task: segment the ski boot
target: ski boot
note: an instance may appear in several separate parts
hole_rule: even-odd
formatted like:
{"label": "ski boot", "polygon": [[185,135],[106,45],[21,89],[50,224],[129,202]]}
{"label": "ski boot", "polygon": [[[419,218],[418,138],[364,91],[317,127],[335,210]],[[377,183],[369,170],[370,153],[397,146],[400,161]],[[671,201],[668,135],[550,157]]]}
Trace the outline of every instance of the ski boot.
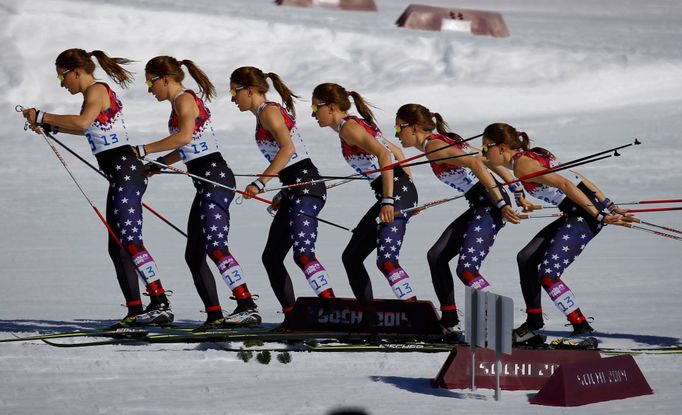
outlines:
{"label": "ski boot", "polygon": [[588,337],[586,336],[595,331],[593,327],[589,324],[587,320],[583,320],[581,323],[573,324],[573,330],[570,337]]}
{"label": "ski boot", "polygon": [[224,320],[226,326],[237,327],[253,326],[261,323],[262,321],[261,317],[258,312],[257,306],[252,297],[242,299],[237,299],[237,306],[234,311],[227,316]]}
{"label": "ski boot", "polygon": [[462,331],[458,324],[460,324],[459,317],[456,310],[443,310],[439,323],[443,330],[443,334],[442,341],[446,343],[462,343]]}
{"label": "ski boot", "polygon": [[126,316],[121,320],[110,327],[113,330],[124,328],[144,326],[155,325],[163,326],[170,325],[174,319],[174,315],[171,310],[170,305],[166,296],[163,294],[159,296],[151,297],[151,302],[142,312],[135,314],[130,314]]}
{"label": "ski boot", "polygon": [[224,316],[216,319],[211,320],[207,320],[201,325],[191,330],[194,333],[204,333],[223,329],[227,328]]}
{"label": "ski boot", "polygon": [[533,325],[528,322],[524,322],[523,324],[512,331],[512,342],[514,346],[535,346],[545,344],[546,340],[546,336],[539,333],[542,326]]}

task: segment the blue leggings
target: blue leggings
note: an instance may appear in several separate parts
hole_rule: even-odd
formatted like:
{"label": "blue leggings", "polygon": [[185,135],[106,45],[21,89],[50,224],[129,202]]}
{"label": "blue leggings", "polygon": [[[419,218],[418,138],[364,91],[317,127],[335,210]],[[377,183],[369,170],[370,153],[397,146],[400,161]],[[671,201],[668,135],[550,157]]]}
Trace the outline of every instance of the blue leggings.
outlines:
{"label": "blue leggings", "polygon": [[497,234],[504,225],[501,215],[496,208],[489,206],[472,206],[449,225],[428,252],[427,257],[431,273],[432,281],[441,306],[450,306],[455,305],[453,276],[450,270],[449,263],[455,256],[459,255],[456,271],[458,277],[466,286],[477,282],[487,285],[479,271],[495,240]]}
{"label": "blue leggings", "polygon": [[143,225],[143,212],[142,199],[147,187],[147,180],[142,163],[134,154],[131,147],[126,145],[95,154],[100,168],[104,172],[109,182],[109,189],[107,194],[106,219],[121,245],[110,234],[108,238],[108,251],[114,265],[118,281],[129,308],[140,308],[142,303],[140,295],[138,277],[142,280],[149,293],[156,296],[163,293],[156,264],[144,245],[142,233]]}
{"label": "blue leggings", "polygon": [[293,258],[295,262],[303,272],[316,294],[323,296],[333,295],[325,270],[316,258],[315,250],[318,228],[317,216],[324,206],[325,200],[316,196],[289,195],[284,197],[271,225],[266,245],[263,252],[262,259],[264,265],[274,292],[283,309],[287,311],[294,305],[295,297],[291,279],[284,265],[284,260],[289,250],[293,248]]}
{"label": "blue leggings", "polygon": [[[376,248],[377,252],[376,265],[388,281],[394,293],[398,299],[415,299],[415,294],[409,281],[409,275],[400,267],[399,256],[409,217],[397,215],[393,222],[376,224],[381,207],[381,177],[371,183],[377,201],[366,213],[354,229],[352,236],[342,255],[342,260],[354,295],[361,302],[366,304],[374,298],[369,274],[364,265],[364,261]],[[406,174],[400,168],[394,171],[394,184],[395,210],[398,211],[416,206],[418,199],[417,190]]]}
{"label": "blue leggings", "polygon": [[[218,313],[221,309],[214,278],[206,262],[207,254],[217,266],[224,280],[236,298],[241,299],[250,297],[241,269],[229,250],[230,213],[229,208],[234,196],[234,191],[201,180],[193,179],[196,193],[190,212],[188,222],[188,237],[185,254],[185,258],[193,278],[195,286],[210,317],[220,317]],[[188,172],[234,189],[236,184],[234,175],[220,153],[213,153],[187,163]]]}

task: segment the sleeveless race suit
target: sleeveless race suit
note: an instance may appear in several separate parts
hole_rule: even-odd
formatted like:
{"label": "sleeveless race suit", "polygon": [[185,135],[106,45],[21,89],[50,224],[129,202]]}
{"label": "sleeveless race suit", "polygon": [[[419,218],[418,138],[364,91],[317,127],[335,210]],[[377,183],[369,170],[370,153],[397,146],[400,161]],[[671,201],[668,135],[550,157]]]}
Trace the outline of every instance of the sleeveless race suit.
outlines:
{"label": "sleeveless race suit", "polygon": [[[199,114],[196,118],[191,141],[178,149],[182,160],[187,165],[187,172],[227,187],[222,187],[196,178],[192,178],[196,193],[189,214],[185,259],[192,274],[195,286],[203,302],[208,316],[207,320],[211,321],[223,317],[214,278],[206,262],[206,254],[215,263],[223,279],[237,300],[250,298],[251,294],[246,284],[246,278],[239,264],[229,251],[228,238],[230,226],[230,216],[229,207],[234,197],[234,191],[227,188],[235,189],[236,183],[233,172],[221,155],[210,119],[211,113],[202,100],[192,90],[184,90],[174,98],[173,103],[184,93],[191,94],[199,110]],[[176,134],[179,130],[179,118],[173,107],[168,124],[169,134]]]}
{"label": "sleeveless race suit", "polygon": [[[399,256],[406,230],[406,225],[410,215],[397,214],[392,222],[377,224],[376,220],[380,212],[383,193],[379,164],[377,157],[361,148],[347,144],[339,132],[343,157],[352,168],[367,179],[375,193],[376,203],[370,207],[353,231],[353,235],[341,256],[354,294],[359,301],[366,303],[373,299],[373,293],[369,275],[363,263],[366,257],[376,249],[377,253],[376,264],[387,280],[397,298],[405,301],[416,297],[409,280],[409,276],[399,264]],[[397,212],[417,205],[418,198],[416,188],[402,168],[398,166],[393,169],[394,177],[394,208]],[[359,124],[376,139],[386,146],[383,135],[363,119],[353,116],[346,116],[340,121],[338,130],[341,131],[345,123],[351,120]]]}
{"label": "sleeveless race suit", "polygon": [[[572,292],[561,279],[563,272],[578,256],[590,240],[600,232],[602,225],[584,209],[575,203],[557,188],[534,182],[523,182],[525,190],[533,197],[558,207],[564,215],[541,230],[517,255],[522,290],[528,313],[528,321],[537,326],[542,327],[541,286],[547,292],[554,303],[572,324],[579,324],[585,320]],[[553,156],[541,154],[530,150],[517,152],[513,158],[514,165],[520,157],[529,157],[538,161],[545,169],[559,164]],[[597,206],[601,206],[595,194],[575,175],[571,181]]]}
{"label": "sleeveless race suit", "polygon": [[[289,250],[293,248],[293,260],[303,272],[313,291],[320,297],[333,297],[333,290],[326,270],[316,257],[315,250],[318,228],[317,217],[325,204],[326,188],[322,181],[315,183],[292,187],[283,192],[282,202],[272,222],[262,259],[273,290],[285,313],[290,312],[293,308],[295,297],[292,282],[284,264],[284,260]],[[310,158],[302,138],[297,130],[295,119],[279,104],[272,102],[264,102],[257,110],[257,123],[255,135],[257,146],[268,162],[272,162],[280,148],[274,136],[262,126],[259,118],[262,111],[271,106],[276,108],[283,117],[295,148],[294,153],[278,176],[283,185],[299,184],[321,179],[318,170]]]}
{"label": "sleeveless race suit", "polygon": [[[428,252],[427,257],[434,287],[443,311],[456,311],[453,278],[448,264],[455,256],[459,255],[456,271],[458,278],[466,285],[481,290],[489,290],[489,284],[479,271],[495,240],[497,234],[505,224],[500,211],[490,199],[484,186],[470,169],[449,163],[431,163],[432,170],[438,179],[458,192],[463,193],[469,204],[469,208],[448,226]],[[439,134],[434,134],[426,140],[437,140],[470,153],[470,148],[459,136],[455,139]],[[506,193],[500,189],[505,200],[509,203]]]}

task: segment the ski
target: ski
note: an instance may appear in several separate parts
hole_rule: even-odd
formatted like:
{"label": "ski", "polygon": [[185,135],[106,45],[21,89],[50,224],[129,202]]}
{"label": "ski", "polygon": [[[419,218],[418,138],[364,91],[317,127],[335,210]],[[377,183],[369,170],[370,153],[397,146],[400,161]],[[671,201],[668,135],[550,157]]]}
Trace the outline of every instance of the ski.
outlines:
{"label": "ski", "polygon": [[542,335],[538,335],[536,340],[535,336],[530,342],[517,344],[512,347],[524,349],[555,349],[590,350],[599,350],[599,342],[595,337],[573,338],[558,338],[548,342],[546,336]]}
{"label": "ski", "polygon": [[[268,341],[253,335],[248,339],[225,338],[199,341],[216,343],[225,351],[238,353],[243,351],[262,352],[266,351],[274,352],[378,352],[393,353],[397,352],[408,353],[412,352],[423,353],[431,353],[450,352],[455,348],[469,348],[467,344],[460,343],[452,344],[433,342],[390,341],[362,343],[347,343],[330,337],[322,338],[316,335],[304,339],[305,336],[298,336],[296,340],[282,338],[278,339],[274,336],[267,337]],[[612,355],[631,354],[645,354],[649,355],[672,354],[682,354],[682,348],[677,346],[654,348],[594,348],[585,344],[571,345],[572,340],[553,345],[549,343],[542,346],[529,346],[517,348],[531,350],[595,350],[601,353]],[[166,338],[162,341],[141,337],[143,338],[115,338],[86,342],[66,343],[58,342],[48,339],[40,339],[46,344],[54,347],[65,348],[76,348],[112,345],[113,346],[138,346],[168,343],[183,344],[199,343],[197,342],[170,341]],[[220,343],[244,342],[243,346],[221,345]],[[247,346],[248,342],[259,342],[257,346]]]}
{"label": "ski", "polygon": [[280,331],[264,328],[256,328],[252,329],[223,329],[200,333],[184,332],[156,333],[140,333],[134,336],[108,336],[108,339],[84,342],[70,343],[60,343],[52,342],[50,338],[38,338],[48,344],[59,347],[82,347],[111,344],[115,345],[145,343],[191,343],[214,342],[251,341],[274,342],[285,342],[324,341],[336,340],[343,343],[360,344],[375,341],[384,341],[400,343],[418,340],[423,341],[437,342],[442,337],[438,336],[421,336],[398,334],[388,334],[382,335],[363,333],[316,331]]}
{"label": "ski", "polygon": [[230,352],[240,352],[245,351],[260,352],[265,351],[282,353],[280,352],[369,352],[398,353],[433,353],[452,352],[453,345],[437,344],[406,344],[396,343],[394,344],[380,344],[358,345],[343,344],[325,345],[312,345],[302,344],[292,345],[285,347],[269,347],[247,348],[224,347],[223,350]]}
{"label": "ski", "polygon": [[[179,327],[146,327],[111,330],[87,330],[49,334],[0,340],[1,342],[40,340],[51,346],[69,348],[109,345],[140,345],[162,343],[205,343],[256,342],[281,344],[266,346],[271,351],[285,350],[304,351],[346,351],[350,352],[363,351],[403,351],[436,352],[452,350],[454,346],[468,346],[461,341],[449,339],[445,340],[441,336],[431,335],[384,334],[338,331],[286,331],[261,326],[226,328],[197,333],[192,331],[193,327]],[[670,346],[635,348],[599,347],[598,341],[595,337],[579,338],[560,338],[548,341],[544,336],[539,341],[529,344],[513,345],[519,349],[558,349],[595,350],[607,354],[682,354],[682,346]],[[69,339],[78,337],[98,337],[103,338],[90,341],[59,342],[53,341],[62,338]],[[227,347],[236,352],[239,348]]]}
{"label": "ski", "polygon": [[[78,330],[67,332],[48,333],[30,336],[21,336],[11,333],[15,337],[3,339],[0,339],[0,343],[27,341],[49,339],[80,337],[144,337],[149,334],[154,333],[190,334],[197,327],[193,326],[134,326],[125,328],[111,329],[107,328],[86,330]],[[273,329],[259,326],[239,326],[235,325],[234,327],[215,330],[210,331],[210,333],[217,332],[227,333],[246,330],[249,331],[269,331]]]}
{"label": "ski", "polygon": [[36,335],[23,337],[12,333],[13,337],[14,338],[0,339],[0,343],[26,341],[48,339],[65,338],[91,336],[95,337],[126,336],[146,335],[148,332],[147,328],[120,328],[118,329],[103,329],[79,330],[68,332],[62,332]]}

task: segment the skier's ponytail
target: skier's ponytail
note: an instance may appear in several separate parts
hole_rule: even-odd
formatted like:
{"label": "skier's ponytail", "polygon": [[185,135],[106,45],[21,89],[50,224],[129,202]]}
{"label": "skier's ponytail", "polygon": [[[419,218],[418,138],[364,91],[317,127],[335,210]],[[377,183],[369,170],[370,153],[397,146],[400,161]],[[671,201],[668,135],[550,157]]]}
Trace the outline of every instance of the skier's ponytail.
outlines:
{"label": "skier's ponytail", "polygon": [[216,98],[216,90],[214,86],[204,71],[203,71],[190,60],[182,60],[178,61],[179,65],[184,65],[187,69],[190,76],[194,79],[197,84],[202,95],[202,99],[210,102],[212,98]]}

